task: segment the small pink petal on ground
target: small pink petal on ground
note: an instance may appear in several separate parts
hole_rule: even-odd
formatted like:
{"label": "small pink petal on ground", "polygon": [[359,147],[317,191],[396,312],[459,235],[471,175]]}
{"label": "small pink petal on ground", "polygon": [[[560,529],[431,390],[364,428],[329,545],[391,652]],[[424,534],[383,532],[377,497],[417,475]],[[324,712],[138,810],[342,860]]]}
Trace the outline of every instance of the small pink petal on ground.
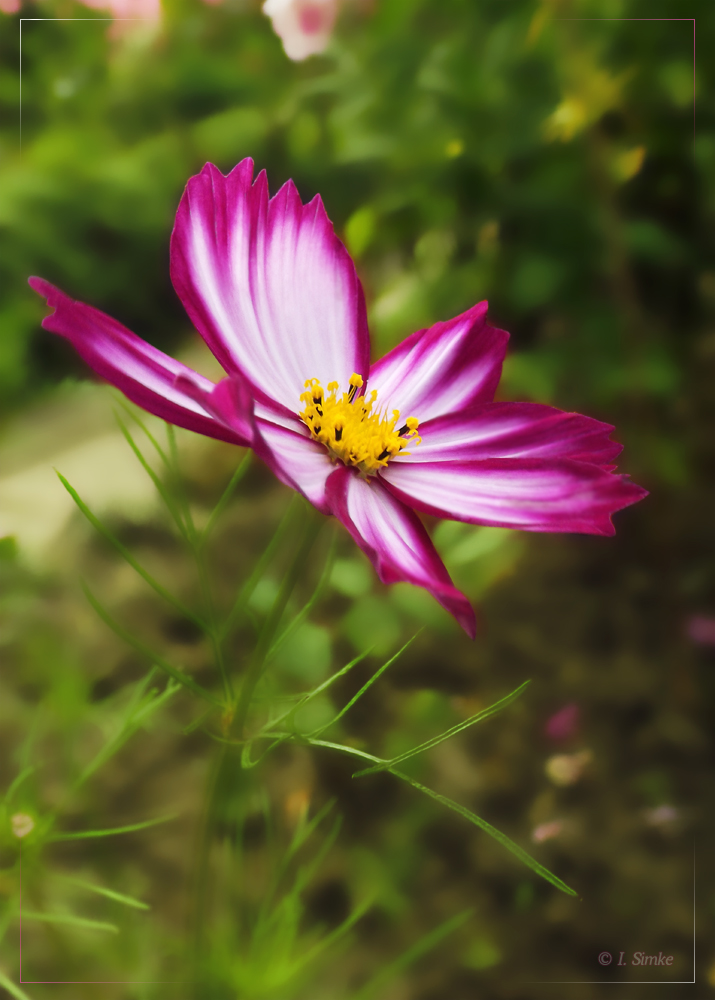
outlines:
{"label": "small pink petal on ground", "polygon": [[286,56],[295,61],[300,61],[324,51],[329,42],[338,12],[338,0],[268,0],[263,6],[263,12],[271,19],[273,30],[281,38]]}
{"label": "small pink petal on ground", "polygon": [[30,834],[35,826],[35,822],[32,816],[26,813],[18,812],[11,817],[11,826],[14,836],[20,839]]}
{"label": "small pink petal on ground", "polygon": [[678,810],[674,807],[668,804],[664,804],[654,808],[644,810],[644,818],[647,825],[654,827],[666,827],[676,822],[680,817]]}
{"label": "small pink petal on ground", "polygon": [[560,742],[570,740],[578,734],[580,718],[580,708],[574,703],[570,703],[552,715],[547,721],[544,728],[545,735],[550,739],[556,742]]}
{"label": "small pink petal on ground", "polygon": [[700,615],[693,615],[687,620],[685,632],[688,638],[693,642],[699,645],[706,645],[715,646],[715,617]]}
{"label": "small pink petal on ground", "polygon": [[552,755],[545,763],[545,772],[548,778],[555,784],[561,786],[568,786],[576,783],[582,776],[585,769],[593,759],[593,753],[589,748],[573,754]]}
{"label": "small pink petal on ground", "polygon": [[533,829],[531,833],[532,842],[539,843],[558,837],[563,832],[564,824],[562,820],[558,819],[540,824]]}

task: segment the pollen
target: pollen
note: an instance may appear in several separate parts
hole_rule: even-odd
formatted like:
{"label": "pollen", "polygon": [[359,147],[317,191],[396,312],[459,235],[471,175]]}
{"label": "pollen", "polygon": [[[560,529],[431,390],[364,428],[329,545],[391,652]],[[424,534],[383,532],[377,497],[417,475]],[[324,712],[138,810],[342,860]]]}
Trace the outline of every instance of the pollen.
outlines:
{"label": "pollen", "polygon": [[356,468],[364,478],[376,475],[398,453],[410,454],[404,450],[408,444],[415,446],[421,442],[418,433],[419,421],[413,416],[400,423],[400,410],[392,410],[389,415],[377,406],[377,393],[374,389],[367,397],[363,391],[364,379],[356,372],[349,378],[349,390],[340,394],[338,382],[328,382],[326,395],[320,382],[316,378],[305,381],[306,390],[299,398],[306,408],[299,415],[308,428],[312,438],[325,446],[332,461],[339,461]]}

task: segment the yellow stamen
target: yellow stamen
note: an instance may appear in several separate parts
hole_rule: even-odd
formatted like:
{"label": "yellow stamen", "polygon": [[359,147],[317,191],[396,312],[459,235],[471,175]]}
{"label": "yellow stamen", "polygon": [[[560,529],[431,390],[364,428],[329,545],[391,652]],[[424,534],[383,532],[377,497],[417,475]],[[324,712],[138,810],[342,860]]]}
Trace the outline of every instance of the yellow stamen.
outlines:
{"label": "yellow stamen", "polygon": [[321,384],[316,378],[305,381],[306,391],[299,397],[306,407],[299,415],[311,432],[311,437],[326,447],[332,461],[340,460],[346,465],[356,467],[364,478],[372,476],[388,464],[389,460],[404,449],[406,444],[418,445],[421,441],[418,432],[419,421],[414,417],[408,417],[398,431],[399,410],[393,410],[390,418],[376,407],[377,391],[372,391],[369,397],[358,395],[364,384],[362,377],[355,372],[349,379],[350,390],[338,396],[338,382],[328,382],[328,393],[326,397]]}

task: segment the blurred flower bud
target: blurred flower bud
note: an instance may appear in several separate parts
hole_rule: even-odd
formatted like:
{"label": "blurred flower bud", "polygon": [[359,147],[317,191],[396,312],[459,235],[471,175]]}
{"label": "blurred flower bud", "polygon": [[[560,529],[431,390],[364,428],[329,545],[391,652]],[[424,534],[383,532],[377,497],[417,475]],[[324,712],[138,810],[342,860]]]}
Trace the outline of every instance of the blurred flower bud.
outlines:
{"label": "blurred flower bud", "polygon": [[643,814],[647,825],[655,827],[669,827],[679,819],[679,811],[674,807],[668,804],[664,804],[655,808],[644,810]]}
{"label": "blurred flower bud", "polygon": [[593,759],[592,750],[586,749],[574,754],[554,755],[547,760],[545,767],[545,772],[548,778],[556,785],[565,786],[575,784],[581,777],[585,768]]}
{"label": "blurred flower bud", "polygon": [[286,54],[291,60],[300,61],[312,55],[323,52],[328,45],[338,12],[338,0],[265,0],[262,10],[271,19],[273,30],[281,39]]}
{"label": "blurred flower bud", "polygon": [[0,0],[0,12],[10,15],[17,13],[20,9],[21,4],[20,0]]}
{"label": "blurred flower bud", "polygon": [[13,834],[19,839],[25,837],[31,833],[35,826],[35,822],[32,816],[26,813],[19,812],[12,815],[10,821]]}
{"label": "blurred flower bud", "polygon": [[580,710],[577,704],[571,702],[549,717],[544,728],[545,735],[551,740],[558,742],[570,740],[579,733]]}
{"label": "blurred flower bud", "polygon": [[715,617],[711,617],[702,615],[693,615],[688,620],[686,624],[686,636],[693,642],[699,645],[708,645],[715,646]]}
{"label": "blurred flower bud", "polygon": [[540,824],[533,829],[531,835],[532,842],[541,843],[559,836],[563,832],[564,824],[562,820],[557,819]]}

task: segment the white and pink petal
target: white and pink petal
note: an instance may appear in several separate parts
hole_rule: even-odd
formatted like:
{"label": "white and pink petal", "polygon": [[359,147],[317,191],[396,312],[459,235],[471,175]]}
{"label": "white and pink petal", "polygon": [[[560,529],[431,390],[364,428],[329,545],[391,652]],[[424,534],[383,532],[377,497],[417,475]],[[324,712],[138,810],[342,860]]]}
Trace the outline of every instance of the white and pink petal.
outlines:
{"label": "white and pink petal", "polygon": [[567,458],[600,466],[609,470],[622,449],[621,445],[610,440],[613,426],[580,414],[565,412],[543,404],[501,402],[484,404],[422,422],[419,428],[421,443],[409,449],[409,454],[400,454],[392,461],[414,463],[444,461],[466,461],[499,458]]}
{"label": "white and pink petal", "polygon": [[415,513],[393,496],[377,478],[366,481],[344,466],[339,466],[328,479],[326,495],[332,511],[344,524],[356,542],[371,560],[381,581],[388,584],[404,581],[427,589],[456,620],[472,639],[475,635],[476,623],[474,612],[467,598],[455,588],[424,527]]}
{"label": "white and pink petal", "polygon": [[303,432],[261,417],[256,419],[257,434],[263,445],[263,450],[255,448],[279,480],[302,494],[322,513],[327,514],[331,512],[326,496],[326,482],[335,469],[324,447],[310,439],[307,429]]}
{"label": "white and pink petal", "polygon": [[370,372],[369,390],[377,390],[379,405],[389,410],[398,409],[402,417],[414,416],[421,422],[477,404],[492,401],[500,376],[509,335],[504,331],[490,326],[486,320],[487,302],[482,302],[449,321],[437,323],[430,328],[413,333],[373,366]]}
{"label": "white and pink petal", "polygon": [[42,327],[66,338],[84,360],[97,374],[122,391],[127,398],[149,412],[175,425],[230,443],[243,446],[250,445],[250,399],[241,396],[241,416],[228,422],[205,404],[217,387],[211,381],[144,341],[110,316],[86,304],[74,300],[44,279],[31,277],[28,284],[45,299],[54,311],[43,320]]}
{"label": "white and pink petal", "polygon": [[225,177],[212,163],[189,180],[178,210],[171,242],[171,272],[174,285],[192,321],[227,372],[240,371],[252,384],[255,398],[296,412],[306,379],[317,378],[325,385],[334,379],[345,385],[353,371],[366,376],[369,364],[369,340],[363,291],[350,255],[336,236],[319,195],[304,206],[292,181],[288,181],[270,201],[265,171],[252,184],[253,162],[247,158]]}
{"label": "white and pink petal", "polygon": [[550,459],[503,458],[474,461],[392,463],[380,474],[395,496],[418,511],[440,517],[473,523],[536,531],[573,532],[609,535],[615,534],[610,515],[647,495],[646,491],[628,481],[627,477],[613,474],[595,465],[560,458]]}

